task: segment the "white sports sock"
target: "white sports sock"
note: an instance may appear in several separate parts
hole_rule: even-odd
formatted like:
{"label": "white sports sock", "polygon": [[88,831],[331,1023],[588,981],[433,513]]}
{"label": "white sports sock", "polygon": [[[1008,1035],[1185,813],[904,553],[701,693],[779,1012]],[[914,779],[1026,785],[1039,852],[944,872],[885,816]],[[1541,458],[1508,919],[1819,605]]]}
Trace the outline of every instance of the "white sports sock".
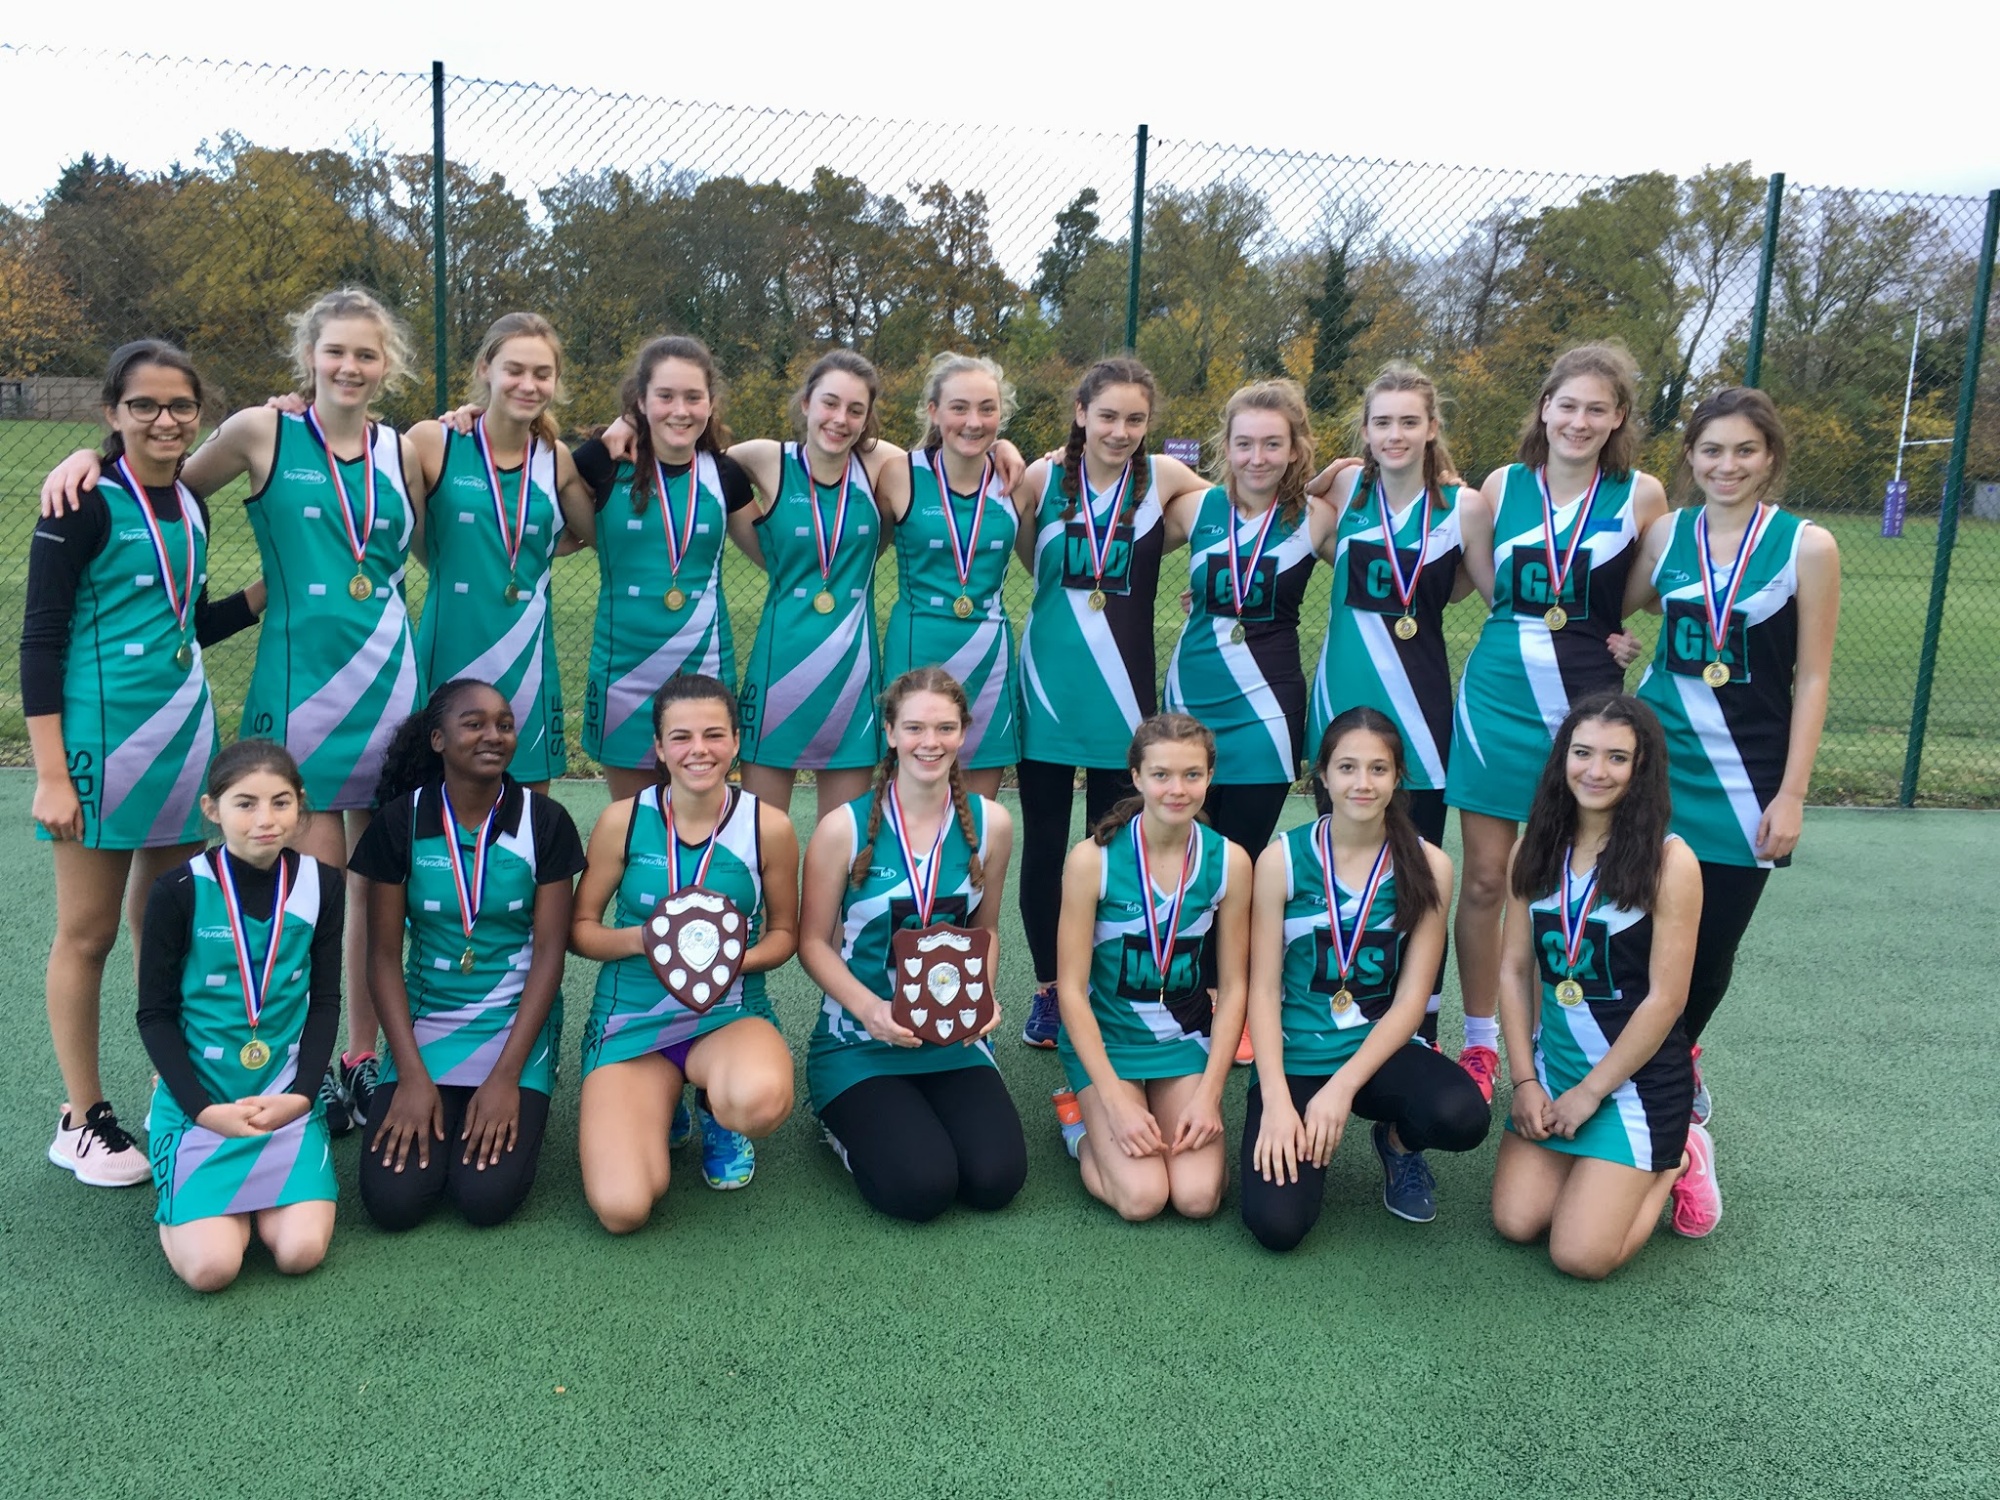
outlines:
{"label": "white sports sock", "polygon": [[1464,1046],[1483,1046],[1497,1052],[1499,1048],[1499,1029],[1496,1017],[1480,1017],[1468,1015],[1464,1018]]}

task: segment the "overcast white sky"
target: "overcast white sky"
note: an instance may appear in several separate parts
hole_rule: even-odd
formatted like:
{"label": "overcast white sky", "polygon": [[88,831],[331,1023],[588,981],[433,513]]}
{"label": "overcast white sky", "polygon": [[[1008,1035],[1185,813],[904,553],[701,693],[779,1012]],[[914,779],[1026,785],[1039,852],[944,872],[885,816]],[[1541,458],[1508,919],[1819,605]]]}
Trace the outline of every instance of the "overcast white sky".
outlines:
{"label": "overcast white sky", "polygon": [[[0,42],[125,49],[250,61],[423,72],[439,56],[453,73],[716,101],[914,119],[1015,122],[1127,132],[1144,119],[1158,135],[1397,160],[1603,173],[1693,169],[1739,158],[1803,183],[1977,194],[2000,185],[2000,105],[1990,71],[1995,31],[1991,7],[1959,1],[1870,7],[1743,0],[1703,4],[1469,3],[1465,0],[1266,5],[1166,3],[1096,7],[1070,0],[899,6],[843,0],[755,0],[580,6],[518,3],[335,8],[283,0],[89,0],[79,9],[21,2],[0,25]],[[117,79],[99,74],[69,98],[5,97],[9,134],[0,156],[0,201],[20,203],[44,190],[63,161],[93,146],[92,109],[116,96]],[[229,123],[227,97],[213,100],[214,128]],[[160,142],[167,154],[189,155],[192,142]]]}

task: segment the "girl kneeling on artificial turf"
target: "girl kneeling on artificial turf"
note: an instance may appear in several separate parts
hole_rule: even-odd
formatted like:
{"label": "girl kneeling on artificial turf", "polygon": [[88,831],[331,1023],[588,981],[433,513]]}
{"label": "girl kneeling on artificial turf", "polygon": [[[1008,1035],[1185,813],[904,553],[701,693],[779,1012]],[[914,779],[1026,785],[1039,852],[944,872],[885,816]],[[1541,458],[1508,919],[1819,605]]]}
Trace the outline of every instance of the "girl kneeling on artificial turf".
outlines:
{"label": "girl kneeling on artificial turf", "polygon": [[[1026,1149],[1019,1118],[985,1037],[1000,1020],[997,1005],[984,1030],[963,1040],[931,1045],[892,1018],[892,939],[897,930],[941,923],[996,932],[1012,840],[1012,820],[996,801],[965,793],[957,756],[971,718],[962,686],[939,667],[907,671],[890,684],[879,704],[889,748],[871,792],[822,819],[807,849],[799,949],[802,967],[826,992],[807,1057],[813,1107],[866,1202],[881,1212],[913,1222],[927,1222],[957,1201],[986,1212],[1010,1203],[1026,1177]],[[997,970],[997,941],[986,960]]]}
{"label": "girl kneeling on artificial turf", "polygon": [[1500,975],[1500,1015],[1514,1074],[1511,1120],[1500,1147],[1491,1204],[1499,1233],[1524,1244],[1548,1233],[1552,1261],[1569,1275],[1598,1280],[1625,1263],[1644,1245],[1679,1179],[1713,1196],[1713,1181],[1698,1159],[1700,1127],[1690,1127],[1694,1064],[1682,1021],[1702,901],[1700,870],[1692,850],[1668,829],[1670,808],[1664,734],[1653,710],[1627,695],[1606,693],[1578,702],[1561,724],[1511,861]]}
{"label": "girl kneeling on artificial turf", "polygon": [[1401,736],[1389,717],[1359,705],[1336,716],[1321,737],[1314,773],[1330,799],[1328,815],[1289,830],[1257,858],[1248,1021],[1256,1048],[1258,1080],[1249,1091],[1241,1157],[1244,1223],[1267,1249],[1291,1250],[1319,1217],[1327,1167],[1352,1111],[1376,1122],[1371,1138],[1384,1170],[1383,1204],[1392,1214],[1417,1223],[1435,1218],[1434,1185],[1423,1150],[1472,1150],[1486,1137],[1491,1110],[1471,1076],[1416,1037],[1442,953],[1452,877],[1450,859],[1418,835],[1401,781],[1406,770]]}
{"label": "girl kneeling on artificial turf", "polygon": [[[1142,721],[1126,758],[1139,795],[1118,804],[1069,855],[1064,868],[1058,944],[1059,1052],[1069,1087],[1057,1094],[1058,1117],[1087,1189],[1129,1221],[1151,1219],[1171,1205],[1186,1218],[1206,1218],[1219,1208],[1227,1178],[1220,1103],[1244,1019],[1247,923],[1253,873],[1247,853],[1198,821],[1215,762],[1214,735],[1187,715],[1169,713]],[[1203,949],[1212,941],[1218,949],[1214,998],[1201,982]]]}
{"label": "girl kneeling on artificial turf", "polygon": [[389,744],[376,794],[380,810],[358,842],[350,868],[365,881],[373,991],[390,1054],[375,1096],[379,1107],[360,1166],[361,1201],[373,1220],[390,1231],[415,1227],[447,1195],[469,1222],[482,1227],[502,1223],[520,1206],[533,1184],[555,1077],[562,979],[576,877],[584,863],[580,839],[566,808],[507,775],[518,742],[510,701],[491,683],[458,678],[436,688],[424,709],[403,722]]}
{"label": "girl kneeling on artificial turf", "polygon": [[288,848],[305,813],[303,780],[292,757],[274,742],[248,739],[223,750],[211,764],[201,810],[222,829],[223,843],[158,878],[146,906],[139,988],[139,1029],[158,1076],[148,1120],[161,1242],[175,1274],[197,1291],[218,1291],[237,1277],[253,1228],[288,1275],[310,1271],[322,1261],[333,1229],[336,1187],[324,1108],[315,1102],[314,1087],[330,1056],[339,1019],[343,905],[340,873]]}

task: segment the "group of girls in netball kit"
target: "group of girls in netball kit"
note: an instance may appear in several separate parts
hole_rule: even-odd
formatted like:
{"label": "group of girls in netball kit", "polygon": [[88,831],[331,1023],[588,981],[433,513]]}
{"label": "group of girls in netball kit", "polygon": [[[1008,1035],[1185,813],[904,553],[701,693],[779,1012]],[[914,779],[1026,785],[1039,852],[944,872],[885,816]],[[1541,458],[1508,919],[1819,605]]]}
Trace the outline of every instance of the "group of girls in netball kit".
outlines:
{"label": "group of girls in netball kit", "polygon": [[[984,1029],[939,1046],[897,1021],[890,953],[897,932],[943,922],[996,934],[1016,833],[995,792],[1011,764],[1020,791],[1020,907],[1036,984],[1022,1040],[1059,1052],[1058,1125],[1087,1190],[1127,1219],[1215,1213],[1227,1187],[1223,1087],[1240,1050],[1257,1060],[1240,1151],[1242,1218],[1261,1244],[1288,1250],[1311,1229],[1350,1113],[1370,1120],[1389,1211],[1419,1223],[1437,1212],[1426,1150],[1470,1151],[1486,1138],[1503,1033],[1513,1102],[1493,1188],[1493,1222],[1576,1275],[1603,1276],[1638,1250],[1670,1198],[1680,1232],[1705,1235],[1720,1212],[1697,1048],[1770,868],[1790,858],[1824,713],[1839,581],[1831,539],[1779,507],[1786,438],[1768,398],[1736,388],[1703,401],[1686,428],[1683,471],[1700,504],[1669,512],[1661,484],[1638,471],[1630,358],[1603,345],[1564,354],[1524,424],[1519,456],[1476,491],[1457,483],[1428,378],[1392,365],[1363,393],[1358,460],[1318,477],[1305,401],[1289,380],[1247,385],[1225,404],[1213,479],[1147,450],[1154,380],[1136,360],[1102,360],[1082,378],[1065,447],[1029,465],[1002,436],[1014,393],[991,360],[943,354],[929,368],[914,452],[881,439],[877,372],[848,350],[821,357],[796,398],[797,439],[731,441],[707,348],[666,336],[639,350],[613,423],[573,451],[558,438],[561,343],[538,316],[501,318],[478,352],[468,407],[399,435],[369,411],[408,362],[397,321],[364,292],[338,291],[295,319],[299,394],[228,418],[196,453],[202,386],[185,355],[153,341],[118,350],[102,397],[111,439],[51,474],[33,550],[21,659],[41,833],[55,841],[58,911],[47,1004],[67,1097],[50,1157],[88,1183],[143,1181],[149,1162],[104,1097],[97,1066],[101,970],[129,905],[144,1040],[158,1073],[147,1129],[163,1247],[190,1286],[227,1285],[256,1230],[286,1271],[317,1265],[333,1228],[330,1135],[363,1126],[362,1205],[386,1229],[410,1228],[446,1199],[474,1225],[504,1221],[532,1188],[560,1051],[565,952],[599,963],[581,1046],[580,1156],[586,1200],[608,1231],[638,1230],[670,1186],[672,1149],[698,1131],[710,1185],[737,1188],[794,1106],[793,1062],[765,983],[793,955],[824,996],[805,1061],[809,1105],[869,1205],[908,1221],[1008,1204],[1026,1175],[1024,1132]],[[553,560],[588,547],[600,567],[582,735],[613,796],[585,846],[546,785],[565,768],[564,706],[549,618]],[[697,884],[726,896],[750,924],[728,992],[697,1011],[671,994],[648,961],[643,925],[660,900]],[[263,577],[240,595],[208,599],[206,494],[243,475]],[[263,616],[240,741],[219,753],[201,651]],[[1467,1042],[1456,1063],[1435,1049],[1454,869],[1440,848],[1447,805],[1460,808],[1465,849],[1454,932]],[[739,683],[722,563],[726,538],[767,573],[762,615]],[[1162,693],[1153,639],[1163,556],[1186,545],[1190,587]],[[1446,605],[1476,590],[1491,611],[1454,694],[1441,623]],[[1299,640],[1303,597],[1318,562],[1334,570],[1323,648],[1308,677]],[[1636,696],[1621,693],[1629,615],[1663,611],[1659,643]],[[789,812],[797,770],[813,771],[818,811],[802,861]],[[1012,557],[1034,583],[1018,649],[1001,595]],[[1274,838],[1288,790],[1305,771],[1322,813]],[[893,544],[899,588],[878,632],[875,560]],[[429,571],[415,629],[403,592],[410,555]],[[347,1050],[335,1056],[345,929]],[[1080,770],[1087,837],[1070,838]]]}

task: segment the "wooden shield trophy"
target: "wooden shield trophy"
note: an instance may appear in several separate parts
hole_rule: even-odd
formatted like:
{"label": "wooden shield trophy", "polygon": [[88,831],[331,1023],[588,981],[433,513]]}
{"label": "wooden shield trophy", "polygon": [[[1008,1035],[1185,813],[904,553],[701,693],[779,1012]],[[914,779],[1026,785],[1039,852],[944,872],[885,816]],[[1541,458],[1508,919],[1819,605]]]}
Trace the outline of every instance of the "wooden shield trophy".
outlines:
{"label": "wooden shield trophy", "polygon": [[739,910],[727,897],[695,884],[660,900],[645,925],[646,956],[671,999],[695,1013],[705,1013],[728,993],[740,970],[749,936],[748,925]]}
{"label": "wooden shield trophy", "polygon": [[992,932],[983,928],[966,928],[940,923],[920,929],[903,929],[892,934],[891,951],[895,990],[890,1002],[892,1019],[930,1044],[944,1045],[976,1038],[992,1021],[997,1010],[991,968]]}

